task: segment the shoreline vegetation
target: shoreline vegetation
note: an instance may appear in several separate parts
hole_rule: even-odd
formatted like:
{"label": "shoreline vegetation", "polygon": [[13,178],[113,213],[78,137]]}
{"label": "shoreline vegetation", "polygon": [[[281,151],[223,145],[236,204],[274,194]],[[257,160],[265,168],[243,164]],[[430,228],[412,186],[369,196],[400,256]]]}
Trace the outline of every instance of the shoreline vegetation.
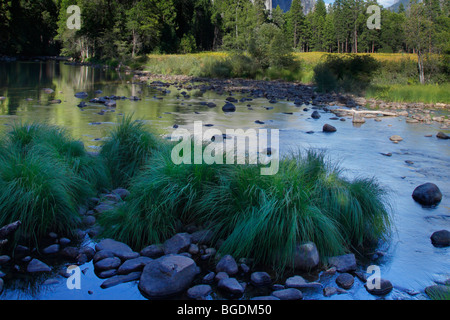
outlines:
{"label": "shoreline vegetation", "polygon": [[251,258],[258,262],[282,270],[293,263],[292,256],[296,245],[311,241],[315,243],[322,258],[343,254],[354,248],[361,248],[368,244],[377,244],[390,230],[390,213],[386,190],[372,178],[360,178],[350,181],[340,176],[341,169],[329,162],[323,152],[311,150],[299,151],[280,159],[280,173],[274,176],[259,176],[260,165],[175,165],[171,160],[171,151],[174,144],[147,132],[141,121],[134,121],[128,115],[112,130],[107,141],[98,154],[87,153],[82,142],[74,140],[61,128],[44,124],[15,124],[4,136],[0,151],[2,200],[0,226],[22,221],[20,227],[11,243],[13,247],[18,244],[36,246],[50,231],[72,237],[81,220],[78,210],[104,190],[127,188],[131,193],[122,205],[98,217],[106,236],[125,242],[139,250],[148,245],[162,243],[176,233],[177,223],[209,225],[215,242],[222,238],[224,254],[232,254],[239,258]]}

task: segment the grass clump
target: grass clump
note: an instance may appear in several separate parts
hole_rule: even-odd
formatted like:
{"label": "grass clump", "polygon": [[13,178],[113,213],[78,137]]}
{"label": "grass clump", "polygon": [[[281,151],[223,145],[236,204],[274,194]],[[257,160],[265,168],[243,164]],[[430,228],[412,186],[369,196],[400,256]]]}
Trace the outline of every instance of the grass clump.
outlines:
{"label": "grass clump", "polygon": [[341,177],[340,170],[326,161],[323,153],[310,151],[303,155],[296,153],[281,160],[278,174],[271,176],[260,176],[261,165],[174,165],[170,156],[171,144],[152,153],[147,166],[132,180],[130,197],[123,206],[104,216],[100,222],[105,228],[106,235],[140,248],[152,243],[161,243],[175,233],[177,223],[193,223],[210,225],[216,240],[225,240],[219,249],[221,254],[231,254],[236,258],[245,257],[254,258],[255,262],[271,266],[280,271],[292,264],[295,245],[311,240],[315,243],[322,257],[337,255],[377,241],[389,230],[390,218],[384,190],[374,179],[357,179],[350,181]]}
{"label": "grass clump", "polygon": [[21,240],[34,245],[38,245],[38,240],[52,231],[62,234],[70,235],[79,222],[78,207],[86,202],[89,197],[95,194],[96,187],[107,186],[110,181],[100,158],[89,155],[81,142],[70,139],[64,130],[60,128],[43,124],[31,124],[27,125],[17,124],[4,136],[2,150],[0,154],[0,226],[19,220],[23,223],[15,235],[14,243]]}
{"label": "grass clump", "polygon": [[131,179],[148,160],[153,150],[158,146],[159,140],[156,139],[155,136],[144,129],[144,124],[139,121],[133,121],[131,116],[122,118],[122,122],[111,131],[109,138],[102,147],[100,154],[104,160],[111,176],[113,187],[120,187],[127,188]]}

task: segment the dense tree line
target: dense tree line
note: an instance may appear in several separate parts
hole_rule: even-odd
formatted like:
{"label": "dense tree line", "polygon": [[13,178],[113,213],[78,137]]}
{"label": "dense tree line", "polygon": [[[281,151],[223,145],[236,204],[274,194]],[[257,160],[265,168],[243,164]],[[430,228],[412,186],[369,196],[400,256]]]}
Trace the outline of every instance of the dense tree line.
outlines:
{"label": "dense tree line", "polygon": [[[112,58],[120,61],[147,53],[186,53],[200,51],[223,50],[247,51],[264,41],[271,41],[275,36],[274,46],[288,47],[297,51],[355,52],[412,52],[420,54],[443,51],[449,46],[450,32],[449,1],[428,0],[418,3],[413,2],[407,9],[400,5],[399,12],[394,12],[381,8],[381,29],[369,29],[366,24],[372,13],[367,13],[367,6],[377,5],[376,0],[335,0],[333,4],[326,6],[323,0],[318,0],[313,11],[304,16],[301,0],[293,0],[290,11],[284,12],[278,7],[269,12],[265,7],[264,0],[62,0],[25,0],[9,1],[1,0],[0,5],[0,54],[27,54],[31,55],[60,54],[72,56],[82,60]],[[67,8],[71,5],[78,5],[81,9],[81,30],[71,30],[65,25],[68,17]]]}

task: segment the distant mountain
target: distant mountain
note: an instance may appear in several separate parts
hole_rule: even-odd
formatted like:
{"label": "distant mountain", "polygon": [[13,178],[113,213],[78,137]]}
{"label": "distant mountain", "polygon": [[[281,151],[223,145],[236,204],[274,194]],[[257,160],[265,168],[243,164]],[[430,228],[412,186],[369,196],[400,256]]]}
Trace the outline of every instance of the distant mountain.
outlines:
{"label": "distant mountain", "polygon": [[[272,8],[274,9],[279,5],[281,9],[285,12],[289,11],[291,7],[292,1],[293,0],[272,0]],[[304,14],[306,14],[313,10],[315,5],[315,0],[302,0],[302,3]]]}
{"label": "distant mountain", "polygon": [[401,3],[402,3],[405,9],[406,10],[409,6],[410,1],[408,0],[398,0],[397,2],[392,5],[393,6],[388,7],[389,10],[396,12],[398,12],[399,7]]}

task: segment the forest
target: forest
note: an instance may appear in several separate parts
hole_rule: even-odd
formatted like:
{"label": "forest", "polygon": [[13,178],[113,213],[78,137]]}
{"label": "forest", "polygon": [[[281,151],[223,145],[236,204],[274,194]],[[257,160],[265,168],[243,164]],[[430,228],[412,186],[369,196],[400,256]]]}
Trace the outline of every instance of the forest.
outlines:
{"label": "forest", "polygon": [[[271,11],[265,9],[264,0],[167,0],[163,1],[153,0],[23,0],[19,1],[0,1],[0,55],[61,55],[73,57],[83,61],[90,59],[99,60],[112,58],[122,61],[141,55],[152,53],[187,53],[209,51],[247,51],[251,46],[268,38],[277,38],[280,50],[284,47],[298,52],[377,53],[417,52],[442,53],[449,44],[450,34],[449,1],[428,0],[405,7],[401,4],[397,12],[381,8],[381,27],[377,29],[368,29],[367,22],[372,13],[367,13],[367,6],[378,5],[376,0],[337,0],[327,6],[323,0],[317,0],[314,10],[305,15],[301,0],[293,0],[290,11],[284,12],[279,6]],[[67,29],[67,9],[72,4],[81,8],[81,30]]]}

